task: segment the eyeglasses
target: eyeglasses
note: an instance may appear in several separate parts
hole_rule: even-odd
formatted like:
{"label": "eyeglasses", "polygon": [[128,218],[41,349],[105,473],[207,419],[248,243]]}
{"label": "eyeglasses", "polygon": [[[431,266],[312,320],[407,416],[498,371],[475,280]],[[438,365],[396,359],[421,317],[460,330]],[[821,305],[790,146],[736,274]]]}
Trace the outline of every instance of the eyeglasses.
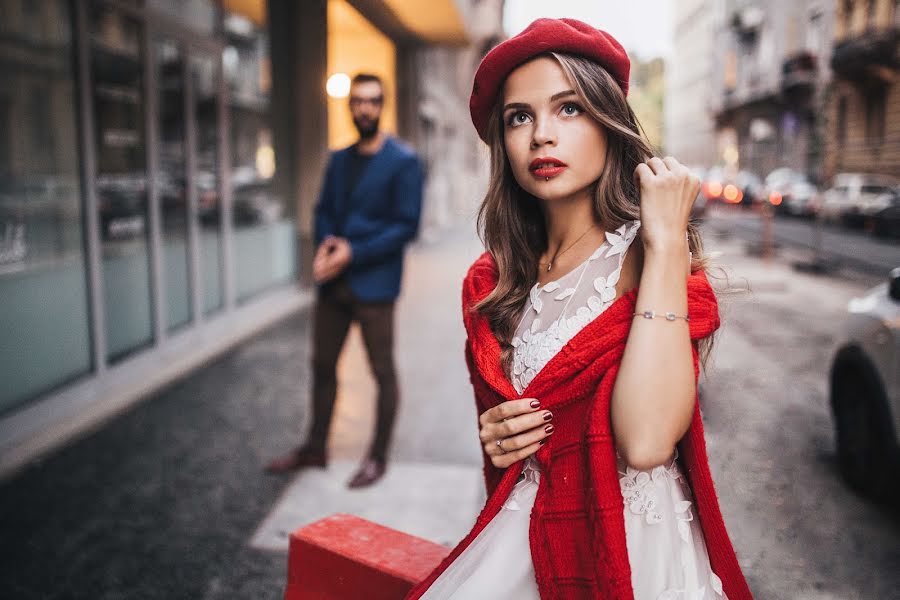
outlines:
{"label": "eyeglasses", "polygon": [[369,104],[374,107],[378,107],[382,105],[384,100],[383,96],[378,96],[370,98],[355,97],[351,97],[349,101],[350,106],[354,108],[361,106],[365,104]]}

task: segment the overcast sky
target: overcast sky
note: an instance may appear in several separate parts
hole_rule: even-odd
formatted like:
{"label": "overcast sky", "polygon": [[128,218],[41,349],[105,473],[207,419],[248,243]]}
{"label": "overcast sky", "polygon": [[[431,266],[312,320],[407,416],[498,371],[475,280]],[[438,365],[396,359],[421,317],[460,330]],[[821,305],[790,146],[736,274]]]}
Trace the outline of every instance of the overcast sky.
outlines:
{"label": "overcast sky", "polygon": [[504,29],[509,36],[519,33],[534,19],[542,17],[561,18],[565,17],[578,19],[610,33],[631,53],[635,53],[643,60],[659,56],[668,59],[671,54],[671,6],[672,0],[630,0],[626,2],[618,0],[551,0],[547,2],[536,0],[505,0]]}

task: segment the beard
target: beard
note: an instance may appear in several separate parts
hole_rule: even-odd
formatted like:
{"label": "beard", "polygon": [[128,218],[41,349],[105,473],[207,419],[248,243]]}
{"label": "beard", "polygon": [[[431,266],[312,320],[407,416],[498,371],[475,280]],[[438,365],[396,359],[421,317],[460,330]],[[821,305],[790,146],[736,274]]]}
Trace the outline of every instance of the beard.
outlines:
{"label": "beard", "polygon": [[353,122],[361,139],[369,139],[373,137],[377,134],[379,128],[380,116],[373,119],[363,119],[353,118]]}

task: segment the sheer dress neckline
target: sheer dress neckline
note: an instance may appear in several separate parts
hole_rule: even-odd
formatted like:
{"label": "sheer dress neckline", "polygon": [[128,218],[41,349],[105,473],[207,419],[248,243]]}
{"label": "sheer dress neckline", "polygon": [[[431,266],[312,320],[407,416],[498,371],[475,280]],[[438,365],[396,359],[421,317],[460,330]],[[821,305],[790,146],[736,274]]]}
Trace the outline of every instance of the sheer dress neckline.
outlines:
{"label": "sheer dress neckline", "polygon": [[556,280],[532,287],[524,306],[511,343],[514,348],[510,382],[520,395],[535,377],[572,337],[613,303],[617,297],[616,290],[626,251],[635,238],[641,222],[636,219],[624,223],[613,232],[606,232],[606,239],[580,266],[576,267]]}

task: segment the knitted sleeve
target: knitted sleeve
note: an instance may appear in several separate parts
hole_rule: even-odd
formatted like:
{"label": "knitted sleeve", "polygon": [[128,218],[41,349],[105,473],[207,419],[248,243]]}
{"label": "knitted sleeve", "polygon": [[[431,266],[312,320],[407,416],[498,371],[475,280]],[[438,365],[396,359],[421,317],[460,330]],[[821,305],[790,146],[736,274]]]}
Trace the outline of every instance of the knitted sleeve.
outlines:
{"label": "knitted sleeve", "polygon": [[[470,381],[473,387],[474,396],[478,417],[490,407],[489,399],[492,392],[482,379],[476,367],[468,334],[467,336],[464,353]],[[462,304],[463,320],[467,333],[471,331],[469,313],[475,297],[478,292],[476,286],[484,268],[486,252],[470,267],[463,282],[462,289]],[[482,447],[483,470],[487,494],[490,498],[502,478],[505,470],[495,466]],[[476,426],[480,428],[480,423],[476,421]]]}

